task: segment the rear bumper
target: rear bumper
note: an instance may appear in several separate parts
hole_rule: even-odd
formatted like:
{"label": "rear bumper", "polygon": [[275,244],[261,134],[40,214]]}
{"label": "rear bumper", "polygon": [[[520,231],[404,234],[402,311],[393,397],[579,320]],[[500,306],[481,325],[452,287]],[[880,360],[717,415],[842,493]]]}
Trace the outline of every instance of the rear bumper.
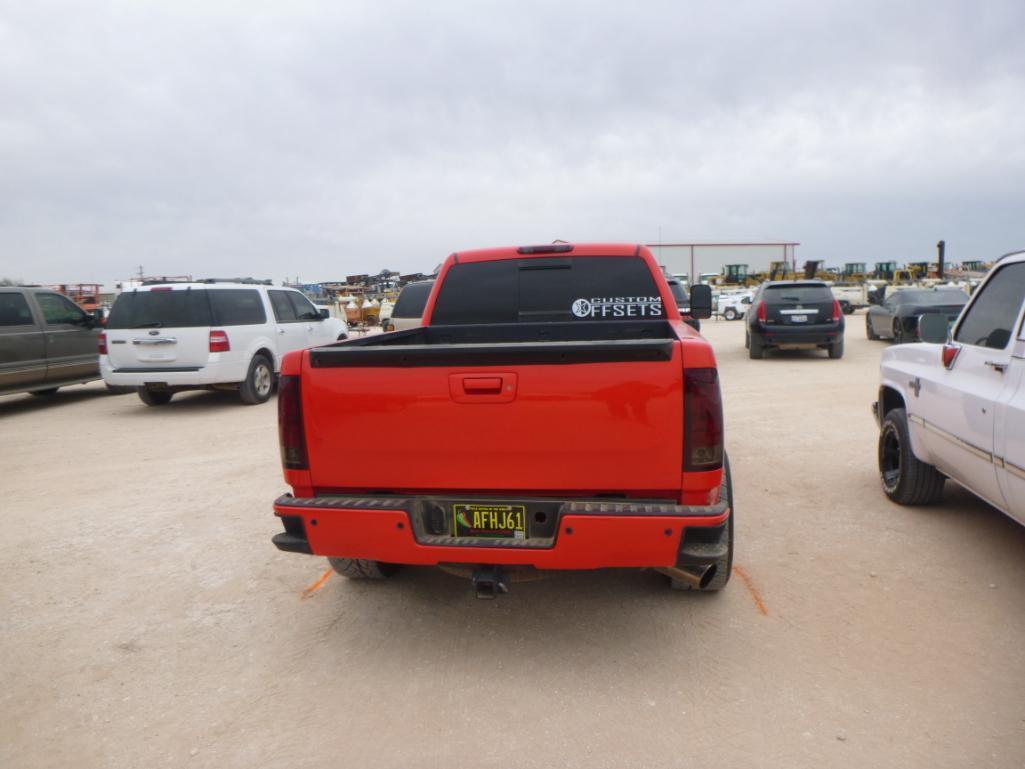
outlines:
{"label": "rear bumper", "polygon": [[[283,551],[328,556],[366,559],[396,564],[433,565],[444,563],[527,565],[540,569],[590,569],[610,567],[696,566],[712,564],[727,553],[727,528],[730,511],[725,499],[714,505],[703,506],[597,501],[549,501],[541,505],[554,514],[547,531],[523,540],[460,539],[427,531],[429,511],[437,501],[425,498],[358,498],[336,497],[296,498],[286,494],[274,502],[274,513],[282,519],[285,531],[274,536],[273,544]],[[530,508],[534,500],[521,500]]]}
{"label": "rear bumper", "polygon": [[193,387],[214,384],[236,383],[244,380],[248,372],[248,363],[244,361],[219,362],[211,361],[200,367],[155,367],[146,368],[142,363],[138,368],[116,369],[111,366],[106,356],[101,356],[100,368],[102,377],[107,384],[118,386],[140,387],[149,384],[165,385],[170,388],[177,387]]}
{"label": "rear bumper", "polygon": [[771,325],[758,324],[752,327],[752,332],[762,339],[765,345],[771,346],[778,345],[822,345],[834,343],[837,338],[843,336],[844,329],[842,324],[836,325],[797,326]]}

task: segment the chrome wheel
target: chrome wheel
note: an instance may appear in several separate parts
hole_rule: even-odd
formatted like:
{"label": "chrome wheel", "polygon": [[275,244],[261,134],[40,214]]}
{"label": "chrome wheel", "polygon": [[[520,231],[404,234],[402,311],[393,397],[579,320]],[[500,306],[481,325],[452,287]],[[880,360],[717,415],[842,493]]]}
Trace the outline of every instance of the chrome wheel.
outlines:
{"label": "chrome wheel", "polygon": [[254,375],[254,389],[261,398],[268,396],[271,390],[273,378],[269,367],[265,363],[260,363],[256,368]]}

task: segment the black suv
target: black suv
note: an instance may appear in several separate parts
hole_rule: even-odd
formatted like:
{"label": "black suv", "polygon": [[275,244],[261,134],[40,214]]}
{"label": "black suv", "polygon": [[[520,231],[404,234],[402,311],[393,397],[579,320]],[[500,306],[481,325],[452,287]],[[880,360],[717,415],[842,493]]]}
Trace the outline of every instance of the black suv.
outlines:
{"label": "black suv", "polygon": [[746,344],[751,359],[761,359],[767,349],[827,349],[830,358],[839,359],[843,355],[845,322],[841,307],[826,284],[820,281],[777,281],[763,283],[754,295],[750,309],[746,315]]}

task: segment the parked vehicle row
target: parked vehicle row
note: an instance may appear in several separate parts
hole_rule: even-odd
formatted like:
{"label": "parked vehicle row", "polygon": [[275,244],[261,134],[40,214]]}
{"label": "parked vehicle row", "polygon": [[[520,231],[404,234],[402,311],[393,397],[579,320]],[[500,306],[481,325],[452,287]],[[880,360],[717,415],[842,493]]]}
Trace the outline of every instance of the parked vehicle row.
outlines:
{"label": "parked vehicle row", "polygon": [[882,355],[879,396],[873,407],[880,429],[877,453],[882,487],[889,498],[900,504],[929,504],[940,500],[945,482],[949,478],[1017,520],[1025,524],[1025,251],[1003,257],[972,296],[948,333],[949,321],[945,312],[923,315],[920,332],[926,343],[901,345],[886,349]]}

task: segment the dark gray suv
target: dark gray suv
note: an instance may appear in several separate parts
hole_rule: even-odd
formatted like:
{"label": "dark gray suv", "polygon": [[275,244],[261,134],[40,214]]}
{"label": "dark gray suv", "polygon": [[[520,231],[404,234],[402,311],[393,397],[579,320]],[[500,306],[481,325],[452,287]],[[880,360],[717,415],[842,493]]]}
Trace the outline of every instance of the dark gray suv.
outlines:
{"label": "dark gray suv", "polygon": [[42,396],[55,394],[59,387],[100,379],[98,361],[98,321],[65,296],[45,288],[0,286],[0,395],[24,392]]}

